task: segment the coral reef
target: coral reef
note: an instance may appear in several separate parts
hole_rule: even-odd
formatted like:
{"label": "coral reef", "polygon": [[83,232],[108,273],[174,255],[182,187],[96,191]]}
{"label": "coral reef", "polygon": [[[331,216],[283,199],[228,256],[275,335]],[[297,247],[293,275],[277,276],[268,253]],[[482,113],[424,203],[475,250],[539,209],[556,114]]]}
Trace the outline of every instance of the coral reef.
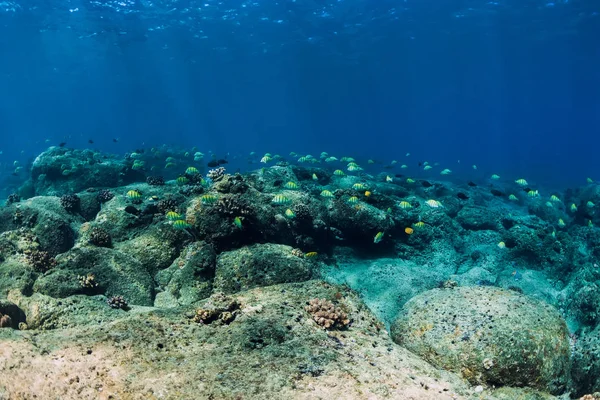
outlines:
{"label": "coral reef", "polygon": [[[29,181],[0,208],[0,317],[3,337],[24,328],[48,343],[65,333],[80,347],[88,332],[101,342],[107,329],[121,338],[135,337],[136,343],[124,344],[140,357],[158,359],[137,344],[141,335],[168,357],[160,358],[164,370],[179,371],[171,362],[191,347],[201,368],[212,368],[206,357],[232,356],[226,363],[219,358],[213,374],[241,376],[230,360],[247,365],[273,365],[277,368],[245,382],[271,382],[260,387],[277,398],[285,391],[286,398],[349,396],[340,387],[347,384],[354,398],[420,398],[551,399],[554,395],[590,396],[600,390],[598,340],[600,325],[600,216],[600,185],[594,184],[549,196],[522,195],[523,188],[511,180],[489,184],[402,177],[376,170],[375,162],[367,172],[352,173],[353,161],[297,161],[269,155],[272,163],[252,172],[229,174],[215,160],[204,181],[201,152],[178,151],[166,146],[159,148],[166,160],[157,157],[159,150],[130,152],[124,159],[91,151],[51,148],[34,160]],[[207,393],[215,398],[234,398],[247,392],[193,371],[173,384],[143,369],[139,379],[153,392],[163,387],[185,391],[190,382],[202,382]],[[349,357],[376,375],[355,371],[361,383],[348,380]],[[119,381],[113,397],[128,397],[140,387]],[[16,336],[7,341],[27,354],[29,344]],[[112,344],[103,346],[113,360],[122,361]],[[0,393],[22,393],[2,380]],[[15,377],[16,372],[0,362],[0,374]],[[46,362],[53,356],[37,352],[33,356]],[[427,371],[414,380],[407,375],[409,371]],[[390,342],[384,327],[388,326],[396,344]],[[47,398],[61,397],[49,387]],[[36,368],[23,359],[20,366]]]}

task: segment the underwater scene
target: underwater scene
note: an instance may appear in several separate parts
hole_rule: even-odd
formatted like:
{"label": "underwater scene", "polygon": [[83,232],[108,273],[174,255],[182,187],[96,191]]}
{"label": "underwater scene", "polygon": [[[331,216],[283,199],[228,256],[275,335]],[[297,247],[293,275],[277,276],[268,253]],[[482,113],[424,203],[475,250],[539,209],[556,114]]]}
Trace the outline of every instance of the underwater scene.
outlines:
{"label": "underwater scene", "polygon": [[0,0],[0,400],[108,399],[117,400],[176,399],[513,400],[600,399],[600,2],[593,0],[17,0]]}

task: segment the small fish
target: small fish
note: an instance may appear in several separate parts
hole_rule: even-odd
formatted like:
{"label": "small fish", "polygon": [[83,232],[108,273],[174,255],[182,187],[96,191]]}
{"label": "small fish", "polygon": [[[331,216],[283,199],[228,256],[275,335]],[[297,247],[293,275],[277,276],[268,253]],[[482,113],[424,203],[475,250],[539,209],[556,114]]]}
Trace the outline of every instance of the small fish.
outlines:
{"label": "small fish", "polygon": [[352,185],[352,188],[355,190],[364,190],[368,187],[365,184],[361,183],[356,183]]}
{"label": "small fish", "polygon": [[576,204],[572,203],[570,207],[571,212],[577,212],[578,208],[577,208]]}
{"label": "small fish", "polygon": [[554,202],[560,202],[560,201],[559,197],[555,195],[551,195],[550,200]]}
{"label": "small fish", "polygon": [[333,174],[336,176],[345,176],[345,174],[342,170],[338,169],[333,172]]}
{"label": "small fish", "polygon": [[515,179],[515,183],[516,183],[521,186],[527,186],[528,184],[528,183],[525,179],[521,178],[516,180]]}
{"label": "small fish", "polygon": [[286,205],[291,203],[291,200],[285,196],[280,194],[278,194],[274,196],[271,202],[274,204],[279,205]]}
{"label": "small fish", "polygon": [[468,184],[468,186],[472,187],[476,187],[478,185],[474,183],[475,182],[469,181]]}
{"label": "small fish", "polygon": [[169,169],[175,167],[176,165],[175,163],[169,162],[170,163],[166,163],[164,168],[167,169]]}
{"label": "small fish", "polygon": [[242,218],[238,216],[236,216],[233,221],[233,223],[237,228],[242,229]]}
{"label": "small fish", "polygon": [[513,276],[515,281],[521,280],[522,278],[521,272],[520,274],[518,270],[514,270],[516,271],[513,271],[512,276]]}
{"label": "small fish", "polygon": [[355,172],[363,170],[364,169],[358,166],[352,165],[348,167],[347,166],[347,170],[350,172]]}
{"label": "small fish", "polygon": [[374,243],[376,243],[376,244],[382,241],[384,237],[384,233],[383,232],[379,232],[375,235],[374,239]]}
{"label": "small fish", "polygon": [[327,157],[325,160],[325,162],[329,163],[334,162],[339,160],[335,157],[331,156],[332,157]]}
{"label": "small fish", "polygon": [[590,220],[592,219],[588,220],[588,225],[589,227],[593,227],[594,226],[592,220]]}
{"label": "small fish", "polygon": [[529,190],[527,193],[528,196],[531,197],[539,197],[539,191],[537,190]]}
{"label": "small fish", "polygon": [[61,142],[60,144],[59,142],[59,147],[61,147],[61,148],[65,146],[67,143],[65,142]]}
{"label": "small fish", "polygon": [[400,168],[402,169],[406,169],[409,167],[405,164],[402,164]]}
{"label": "small fish", "polygon": [[518,201],[517,195],[516,197],[514,194],[510,194],[508,198],[510,199],[508,200],[514,201]]}
{"label": "small fish", "polygon": [[472,166],[473,170],[477,170],[477,168],[478,170],[477,165],[473,164]]}
{"label": "small fish", "polygon": [[142,196],[140,192],[136,190],[129,190],[126,194],[126,196],[130,199],[136,200],[141,198],[141,196]]}
{"label": "small fish", "polygon": [[318,255],[318,253],[313,251],[314,252],[308,252],[304,254],[304,257],[308,259],[312,259],[317,257]]}
{"label": "small fish", "polygon": [[375,164],[375,161],[371,159],[369,159],[368,162],[368,164]]}
{"label": "small fish", "polygon": [[491,175],[491,179],[494,180],[499,180],[500,178],[500,176],[496,174],[492,174],[494,175]]}
{"label": "small fish", "polygon": [[506,247],[505,242],[502,241],[498,243],[497,246],[501,249],[507,248]]}
{"label": "small fish", "polygon": [[365,197],[369,198],[372,194],[372,192],[367,190],[367,191],[364,192]]}
{"label": "small fish", "polygon": [[333,198],[334,196],[332,192],[328,190],[323,190],[322,192],[321,190],[320,196],[324,197],[325,198]]}
{"label": "small fish", "polygon": [[434,208],[438,208],[442,206],[440,202],[436,200],[432,199],[430,199],[425,202],[429,207]]}
{"label": "small fish", "polygon": [[429,165],[425,165],[423,169],[425,170],[423,171],[427,171],[432,169],[433,167]]}
{"label": "small fish", "polygon": [[285,214],[286,217],[290,219],[292,219],[296,217],[296,214],[290,209],[286,209]]}
{"label": "small fish", "polygon": [[501,197],[504,196],[504,193],[499,190],[495,189],[491,189],[490,192],[493,195],[497,197]]}
{"label": "small fish", "polygon": [[166,218],[169,220],[173,221],[178,220],[182,217],[181,216],[179,213],[172,211],[168,211],[166,214]]}
{"label": "small fish", "polygon": [[588,201],[586,204],[587,207],[589,208],[593,208],[595,205],[592,201]]}
{"label": "small fish", "polygon": [[558,225],[560,228],[564,228],[566,225],[563,219],[561,217],[558,221]]}
{"label": "small fish", "polygon": [[552,208],[554,207],[553,203],[549,201],[548,200],[545,204],[547,207]]}
{"label": "small fish", "polygon": [[195,175],[199,173],[199,170],[196,168],[192,166],[191,166],[186,169],[185,174],[190,175]]}
{"label": "small fish", "polygon": [[425,223],[423,221],[419,221],[412,225],[415,226],[417,228],[421,228],[425,227]]}
{"label": "small fish", "polygon": [[291,190],[295,190],[299,188],[299,187],[295,182],[291,181],[290,181],[285,184],[284,183],[284,188]]}
{"label": "small fish", "polygon": [[184,220],[180,219],[173,221],[173,226],[177,229],[186,229],[191,227],[191,225]]}
{"label": "small fish", "polygon": [[94,140],[90,139],[88,141],[89,144],[94,144]]}
{"label": "small fish", "polygon": [[201,196],[201,201],[203,205],[211,205],[216,203],[217,201],[217,197],[214,195],[210,194],[206,194]]}
{"label": "small fish", "polygon": [[411,235],[414,233],[414,229],[410,227],[406,227],[404,230],[406,234]]}
{"label": "small fish", "polygon": [[441,171],[440,174],[443,175],[448,175],[452,173],[453,172],[449,169],[445,169]]}
{"label": "small fish", "polygon": [[412,204],[407,201],[401,201],[399,204],[400,208],[404,209],[408,209],[412,208]]}
{"label": "small fish", "polygon": [[458,198],[462,200],[467,200],[470,198],[467,195],[461,192],[460,191],[457,195]]}
{"label": "small fish", "polygon": [[358,197],[354,196],[351,197],[346,201],[350,204],[357,204],[359,201]]}
{"label": "small fish", "polygon": [[428,181],[424,180],[422,180],[421,183],[422,186],[426,188],[432,187],[434,185]]}
{"label": "small fish", "polygon": [[318,177],[314,172],[312,175],[312,179],[315,181],[318,181]]}
{"label": "small fish", "polygon": [[588,177],[587,179],[586,177],[586,181],[589,185],[590,184],[594,183],[594,180]]}
{"label": "small fish", "polygon": [[407,183],[411,184],[415,183],[415,180],[411,178],[407,178],[406,181]]}
{"label": "small fish", "polygon": [[183,176],[179,176],[176,180],[177,184],[182,185],[188,184],[189,180],[187,177]]}
{"label": "small fish", "polygon": [[270,162],[271,160],[272,162],[272,157],[271,157],[267,155],[266,155],[262,157],[260,161],[261,163],[265,163],[265,164]]}
{"label": "small fish", "polygon": [[393,177],[392,179],[389,175],[387,176],[386,177],[386,182],[391,182],[389,183],[393,182]]}
{"label": "small fish", "polygon": [[115,143],[118,143],[119,141],[119,139],[118,138],[114,138],[111,140]]}

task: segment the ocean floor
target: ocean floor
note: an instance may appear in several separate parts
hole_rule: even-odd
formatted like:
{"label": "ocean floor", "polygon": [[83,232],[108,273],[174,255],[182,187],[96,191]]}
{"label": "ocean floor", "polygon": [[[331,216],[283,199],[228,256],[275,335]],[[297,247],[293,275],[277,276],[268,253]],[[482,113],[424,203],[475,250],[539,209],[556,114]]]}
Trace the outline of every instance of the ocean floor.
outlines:
{"label": "ocean floor", "polygon": [[208,168],[202,154],[161,148],[118,157],[87,150],[51,147],[32,162],[29,179],[0,206],[0,399],[567,399],[571,398],[600,399],[600,214],[600,185],[594,182],[562,192],[547,193],[519,177],[472,182],[421,171],[368,167],[348,158],[296,156],[289,160],[268,154],[256,160],[260,168],[247,174],[229,173],[225,161]]}

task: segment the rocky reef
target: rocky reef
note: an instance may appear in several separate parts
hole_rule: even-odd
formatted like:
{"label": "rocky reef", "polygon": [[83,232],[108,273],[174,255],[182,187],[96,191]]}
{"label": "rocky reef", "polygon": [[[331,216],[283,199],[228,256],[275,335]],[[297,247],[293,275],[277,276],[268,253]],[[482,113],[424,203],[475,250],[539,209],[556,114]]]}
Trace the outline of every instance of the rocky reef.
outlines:
{"label": "rocky reef", "polygon": [[[168,153],[164,175],[156,175],[158,151],[134,152],[122,158],[91,151],[52,147],[34,160],[27,183],[0,210],[0,398],[87,398],[195,398],[510,399],[593,398],[600,389],[599,333],[600,327],[600,213],[600,185],[594,183],[562,193],[528,194],[513,180],[477,183],[396,176],[374,170],[365,172],[350,160],[347,174],[338,160],[288,162],[265,154],[265,167],[243,174],[230,174],[223,166],[205,172],[198,155]],[[57,358],[61,367],[51,368]]]}

